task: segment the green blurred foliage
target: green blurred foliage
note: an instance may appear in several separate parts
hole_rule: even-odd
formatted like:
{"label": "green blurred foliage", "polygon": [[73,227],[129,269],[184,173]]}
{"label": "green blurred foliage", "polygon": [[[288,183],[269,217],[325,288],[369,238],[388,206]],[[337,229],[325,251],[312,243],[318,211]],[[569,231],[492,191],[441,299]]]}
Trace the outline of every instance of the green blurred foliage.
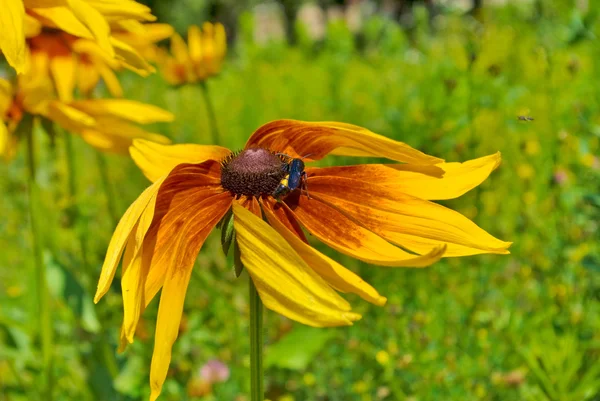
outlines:
{"label": "green blurred foliage", "polygon": [[[361,275],[390,299],[386,307],[374,307],[352,296],[347,297],[364,318],[351,327],[327,329],[327,334],[316,334],[273,313],[266,312],[267,391],[271,400],[432,400],[600,400],[600,245],[598,229],[600,214],[600,52],[596,39],[600,33],[595,4],[587,14],[557,1],[555,7],[545,7],[509,6],[487,10],[483,24],[469,16],[439,15],[429,24],[425,9],[415,9],[417,25],[408,35],[399,25],[377,15],[364,22],[361,45],[341,21],[330,21],[325,40],[314,42],[300,28],[297,48],[276,41],[262,46],[253,42],[253,14],[241,14],[238,39],[222,74],[208,83],[224,145],[239,150],[253,129],[273,119],[334,120],[357,124],[454,162],[502,151],[503,163],[484,184],[459,199],[442,203],[463,213],[499,238],[515,242],[509,255],[447,259],[425,270],[377,268],[315,245]],[[110,216],[94,150],[75,137],[73,157],[67,158],[64,133],[59,131],[54,145],[38,134],[40,192],[37,213],[43,217],[44,258],[50,285],[53,335],[53,392],[56,400],[135,400],[147,398],[157,301],[147,309],[136,340],[123,355],[116,354],[122,306],[118,276],[111,290],[97,306],[91,302],[106,247],[116,223]],[[230,380],[216,385],[203,400],[246,400],[249,388],[247,274],[235,279],[232,257],[224,257],[217,231],[202,248],[186,299],[185,314],[161,400],[200,399],[190,390],[202,364],[215,357],[231,368]],[[24,148],[18,158],[0,168],[0,317],[0,400],[43,400],[39,321],[27,202]],[[157,74],[145,79],[126,74],[121,77],[128,97],[164,107],[177,115],[175,123],[155,127],[178,142],[206,143],[210,135],[204,100],[199,87],[169,88]],[[107,156],[115,204],[121,214],[148,183],[127,157]],[[76,168],[75,195],[69,187],[68,162]],[[367,162],[361,159],[330,158],[321,164]],[[534,121],[521,121],[518,116],[532,117]]]}

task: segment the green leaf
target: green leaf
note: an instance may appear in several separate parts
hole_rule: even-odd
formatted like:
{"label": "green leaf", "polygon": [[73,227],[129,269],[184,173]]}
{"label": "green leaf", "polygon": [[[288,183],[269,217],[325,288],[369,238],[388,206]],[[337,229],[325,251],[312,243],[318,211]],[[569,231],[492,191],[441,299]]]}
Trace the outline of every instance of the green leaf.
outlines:
{"label": "green leaf", "polygon": [[240,276],[242,272],[244,267],[241,261],[241,252],[237,243],[237,241],[235,241],[235,234],[234,236],[234,270],[236,278]]}
{"label": "green leaf", "polygon": [[288,334],[277,343],[271,346],[267,349],[265,361],[265,366],[270,367],[274,366],[294,370],[305,370],[327,343],[335,334],[335,329],[330,329],[314,328],[302,325],[298,325]]}
{"label": "green leaf", "polygon": [[233,214],[231,208],[223,218],[221,222],[221,243],[224,254],[227,256],[233,240],[235,232],[234,231],[234,223]]}

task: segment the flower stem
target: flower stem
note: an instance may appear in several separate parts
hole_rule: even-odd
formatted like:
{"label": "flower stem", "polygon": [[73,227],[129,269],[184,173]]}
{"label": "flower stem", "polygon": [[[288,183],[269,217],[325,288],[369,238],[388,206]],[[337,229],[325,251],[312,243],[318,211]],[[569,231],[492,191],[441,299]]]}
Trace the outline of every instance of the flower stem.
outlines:
{"label": "flower stem", "polygon": [[97,161],[98,169],[100,173],[102,185],[105,195],[107,201],[108,209],[110,215],[113,223],[116,227],[119,221],[119,218],[117,210],[117,206],[115,202],[115,196],[110,181],[109,177],[107,164],[103,154],[96,150],[96,157]]}
{"label": "flower stem", "polygon": [[263,368],[263,309],[262,302],[252,280],[249,276],[249,291],[250,313],[250,348],[251,356],[250,360],[251,366],[251,401],[263,401],[264,397]]}
{"label": "flower stem", "polygon": [[46,400],[52,400],[53,380],[52,356],[53,342],[53,333],[50,296],[47,283],[46,269],[43,262],[40,227],[38,220],[38,214],[35,207],[39,198],[36,177],[36,170],[35,152],[33,134],[33,122],[31,118],[22,120],[22,124],[28,124],[23,131],[26,135],[27,149],[27,162],[29,174],[28,185],[29,199],[28,203],[31,229],[34,261],[36,270],[38,302],[39,324],[40,336],[42,351],[42,359],[45,382],[44,391]]}
{"label": "flower stem", "polygon": [[206,108],[209,119],[211,134],[212,144],[216,145],[220,145],[220,137],[217,124],[216,116],[214,108],[206,81],[201,81],[200,85],[205,100]]}
{"label": "flower stem", "polygon": [[75,167],[75,163],[72,138],[70,133],[65,131],[64,136],[65,152],[67,164],[69,204],[69,209],[73,212],[71,217],[77,228],[76,232],[78,238],[83,267],[85,271],[88,271],[89,265],[87,255],[88,255],[86,241],[85,242],[86,233],[82,231],[80,226],[76,224],[80,217],[80,212],[77,200],[77,175]]}

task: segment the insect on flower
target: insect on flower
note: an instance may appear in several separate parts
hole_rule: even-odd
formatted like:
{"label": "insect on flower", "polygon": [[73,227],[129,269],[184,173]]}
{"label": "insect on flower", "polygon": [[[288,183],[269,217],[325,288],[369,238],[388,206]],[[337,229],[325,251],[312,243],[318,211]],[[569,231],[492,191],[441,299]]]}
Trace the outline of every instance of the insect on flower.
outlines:
{"label": "insect on flower", "polygon": [[276,154],[284,158],[284,163],[282,167],[287,174],[280,182],[278,186],[273,193],[272,196],[279,202],[282,197],[284,197],[299,187],[306,192],[308,199],[308,189],[306,184],[307,174],[305,171],[305,165],[303,159],[311,155],[310,154],[300,158],[293,158],[290,156],[282,153]]}
{"label": "insect on flower", "polygon": [[[318,240],[340,252],[368,263],[391,267],[426,267],[442,258],[490,253],[507,254],[511,243],[499,240],[459,213],[431,201],[456,198],[482,183],[500,163],[499,153],[460,163],[450,163],[358,126],[335,122],[307,122],[291,120],[278,120],[263,125],[251,135],[242,151],[234,153],[224,147],[192,144],[168,146],[137,139],[130,149],[131,157],[153,183],[132,204],[121,219],[110,242],[95,296],[96,303],[108,291],[120,260],[123,255],[121,282],[124,310],[121,338],[122,347],[132,342],[140,316],[148,304],[161,290],[156,327],[155,345],[150,372],[151,401],[156,400],[167,376],[172,346],[178,335],[186,291],[197,256],[210,232],[228,215],[233,227],[240,261],[253,283],[265,307],[298,322],[317,327],[351,325],[361,317],[338,292],[356,294],[366,301],[382,307],[387,299],[356,274],[310,245],[305,235],[305,230]],[[386,158],[399,163],[320,167],[305,166],[304,162],[319,160],[332,154],[337,155]],[[307,191],[293,191],[297,196],[284,196],[287,191],[308,186],[311,192],[310,202]]]}

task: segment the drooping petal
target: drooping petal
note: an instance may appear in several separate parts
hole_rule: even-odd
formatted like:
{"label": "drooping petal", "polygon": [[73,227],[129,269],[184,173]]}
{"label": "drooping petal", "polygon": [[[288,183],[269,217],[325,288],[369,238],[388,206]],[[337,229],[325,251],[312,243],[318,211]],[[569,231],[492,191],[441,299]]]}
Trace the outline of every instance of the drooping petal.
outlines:
{"label": "drooping petal", "polygon": [[97,303],[100,299],[108,290],[113,279],[117,266],[122,254],[127,241],[133,229],[139,221],[140,217],[146,208],[154,208],[154,204],[151,203],[159,189],[163,180],[158,180],[148,187],[131,205],[127,210],[119,222],[110,241],[99,280],[96,294],[93,301]]}
{"label": "drooping petal", "polygon": [[48,110],[48,118],[55,122],[64,128],[71,131],[78,132],[85,127],[92,127],[96,124],[96,120],[91,116],[72,107],[61,102],[54,101],[50,103]]}
{"label": "drooping petal", "polygon": [[26,66],[26,52],[24,26],[25,9],[22,1],[18,0],[0,0],[0,27],[2,27],[2,33],[0,36],[0,52],[3,53],[9,64],[19,73],[24,73]]}
{"label": "drooping petal", "polygon": [[201,201],[194,197],[188,197],[175,208],[171,208],[162,220],[155,246],[155,257],[161,259],[159,253],[165,256],[161,265],[163,269],[164,279],[157,319],[154,350],[152,359],[150,375],[151,393],[150,400],[156,400],[161,391],[170,363],[172,346],[177,337],[183,309],[184,300],[194,262],[201,247],[208,235],[227,211],[231,202],[231,197],[226,192],[206,198]]}
{"label": "drooping petal", "polygon": [[380,295],[376,290],[357,275],[338,263],[315,249],[301,240],[280,221],[270,208],[264,208],[264,212],[270,225],[285,239],[305,262],[326,281],[337,290],[345,292],[355,293],[365,300],[380,306],[385,304],[386,298]]}
{"label": "drooping petal", "polygon": [[[506,254],[511,243],[501,241],[492,236],[465,217],[457,212],[437,204],[405,194],[388,187],[381,187],[375,184],[348,178],[332,177],[312,177],[307,181],[311,195],[328,202],[372,231],[389,241],[418,253],[426,253],[433,247],[445,244],[447,248],[444,256],[461,256],[488,253]],[[309,200],[308,207],[313,204]]]}
{"label": "drooping petal", "polygon": [[[168,176],[168,180],[162,187],[157,200],[155,219],[162,221],[167,221],[173,219],[165,217],[169,212],[173,215],[177,210],[194,209],[194,203],[207,197],[224,193],[220,185],[220,175],[214,172],[219,170],[220,165],[214,161],[206,161],[199,164],[182,164],[175,167]],[[161,233],[165,232],[162,225],[155,225],[152,229],[155,233],[147,236],[153,238],[158,237],[158,246],[144,246],[146,250],[152,253],[152,249],[163,250],[152,257],[152,262],[146,283],[145,294],[146,304],[153,298],[161,287],[164,280],[163,260],[169,256],[160,245],[162,241],[168,240],[169,236]],[[230,193],[225,193],[224,199],[229,199],[228,209],[232,199]],[[191,206],[179,207],[183,201],[191,202]]]}
{"label": "drooping petal", "polygon": [[443,160],[423,153],[405,144],[374,133],[364,128],[348,124],[333,122],[308,122],[293,120],[276,120],[260,127],[247,141],[246,147],[259,146],[285,153],[293,157],[305,157],[309,160],[318,160],[330,153],[338,155],[382,157],[397,161],[422,165],[429,165],[443,162]]}
{"label": "drooping petal", "polygon": [[72,102],[71,106],[94,116],[105,116],[118,117],[123,119],[141,124],[147,124],[157,122],[170,122],[174,120],[174,115],[168,111],[152,105],[125,99],[93,99],[91,100],[80,100]]}
{"label": "drooping petal", "polygon": [[317,327],[348,325],[359,319],[360,315],[350,312],[350,305],[333,290],[320,276],[316,274],[285,240],[271,227],[248,210],[234,202],[233,207],[236,240],[241,252],[241,260],[251,277],[264,304],[268,308],[289,318],[305,324]]}
{"label": "drooping petal", "polygon": [[54,80],[57,93],[60,100],[66,102],[70,102],[73,98],[73,93],[75,85],[75,60],[71,54],[66,54],[58,56],[51,57],[49,63],[50,71]]}
{"label": "drooping petal", "polygon": [[[122,154],[127,154],[132,142],[132,138],[143,138],[150,141],[169,143],[169,139],[159,134],[153,133],[149,133],[140,128],[129,124],[121,123],[116,126],[103,128],[112,128],[111,132],[106,132],[93,128],[82,128],[79,132],[73,131],[74,133],[78,133],[87,143],[101,151]],[[100,127],[105,120],[99,120],[98,123]]]}
{"label": "drooping petal", "polygon": [[276,216],[278,220],[282,224],[302,241],[308,244],[308,241],[301,227],[291,211],[287,208],[283,207],[276,207],[276,202],[273,200],[267,199],[262,202],[264,208],[268,208],[270,212]]}
{"label": "drooping petal", "polygon": [[131,156],[135,162],[149,180],[153,181],[166,174],[179,164],[188,163],[199,163],[206,160],[211,160],[220,161],[232,152],[223,147],[212,145],[180,144],[176,145],[164,145],[142,140],[134,140],[133,145],[130,149]]}
{"label": "drooping petal", "polygon": [[135,49],[128,44],[117,39],[111,36],[109,41],[114,48],[117,59],[121,60],[123,66],[133,71],[142,76],[147,76],[155,71],[154,67],[148,63],[148,61]]}
{"label": "drooping petal", "polygon": [[146,5],[133,1],[111,0],[86,0],[91,6],[97,10],[104,16],[110,20],[119,20],[123,19],[127,20],[129,19],[141,21],[153,21],[157,19],[151,13],[151,9]]}
{"label": "drooping petal", "polygon": [[46,26],[59,29],[74,36],[93,40],[95,38],[90,31],[73,13],[68,7],[43,7],[30,9],[28,7],[28,13],[32,13],[36,19],[40,20],[44,26]]}
{"label": "drooping petal", "polygon": [[[146,279],[150,265],[150,260],[148,257],[144,258],[143,245],[147,233],[153,220],[155,211],[154,207],[146,207],[140,217],[129,236],[123,259],[123,270],[121,281],[124,314],[123,319],[122,331],[124,335],[129,343],[133,343],[133,336],[142,311],[145,307],[144,296],[144,291]],[[155,205],[158,192],[151,194],[149,205]]]}
{"label": "drooping petal", "polygon": [[[119,98],[123,96],[123,90],[118,79],[113,70],[106,65],[102,63],[98,63],[95,67],[105,84],[110,94],[114,97]],[[98,81],[98,77],[96,77],[96,81],[94,83],[94,88]]]}
{"label": "drooping petal", "polygon": [[423,166],[407,164],[369,164],[320,168],[306,168],[307,175],[313,177],[321,176],[348,178],[373,183],[393,189],[401,193],[429,200],[441,200],[452,199],[460,196],[482,183],[489,175],[493,171],[499,166],[501,159],[500,153],[491,155],[461,163],[441,163],[434,166]]}
{"label": "drooping petal", "polygon": [[72,12],[88,29],[90,31],[101,48],[111,56],[116,55],[110,40],[110,27],[104,16],[93,7],[84,1],[82,0],[66,0]]}
{"label": "drooping petal", "polygon": [[[425,267],[439,260],[442,256],[446,248],[444,245],[438,246],[432,246],[421,256],[411,254],[391,244],[381,237],[363,226],[355,219],[347,216],[330,204],[314,197],[310,199],[300,196],[297,205],[293,210],[295,217],[306,229],[320,240],[338,251],[369,263],[386,266]],[[312,191],[309,184],[309,190]]]}

